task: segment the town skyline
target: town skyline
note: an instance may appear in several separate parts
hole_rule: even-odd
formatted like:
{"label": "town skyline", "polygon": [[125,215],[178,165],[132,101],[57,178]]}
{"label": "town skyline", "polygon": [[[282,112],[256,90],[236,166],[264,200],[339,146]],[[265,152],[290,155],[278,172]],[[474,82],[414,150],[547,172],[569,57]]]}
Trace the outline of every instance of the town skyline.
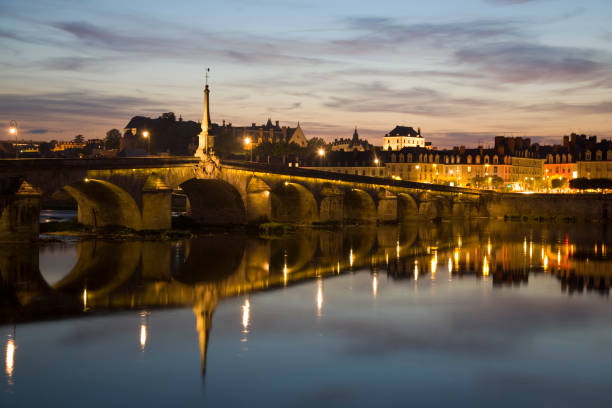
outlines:
{"label": "town skyline", "polygon": [[0,57],[4,72],[0,97],[1,122],[19,121],[21,138],[36,140],[68,140],[78,134],[97,139],[110,129],[123,127],[134,115],[156,117],[171,110],[186,120],[200,121],[202,113],[202,93],[205,67],[211,67],[211,114],[213,122],[244,126],[264,123],[269,117],[291,127],[299,121],[308,138],[322,137],[327,141],[350,137],[356,125],[360,136],[379,146],[385,133],[398,124],[421,129],[427,140],[440,147],[486,144],[495,135],[531,137],[534,143],[557,143],[562,136],[575,132],[612,138],[610,90],[612,86],[612,58],[609,45],[612,33],[606,24],[612,14],[610,2],[591,0],[578,7],[570,1],[546,1],[470,0],[459,5],[441,1],[408,4],[386,1],[349,11],[347,2],[335,2],[322,9],[318,2],[264,3],[228,2],[224,7],[191,3],[170,12],[154,2],[133,2],[128,5],[64,2],[23,4],[11,1],[3,4],[1,42],[8,51]]}

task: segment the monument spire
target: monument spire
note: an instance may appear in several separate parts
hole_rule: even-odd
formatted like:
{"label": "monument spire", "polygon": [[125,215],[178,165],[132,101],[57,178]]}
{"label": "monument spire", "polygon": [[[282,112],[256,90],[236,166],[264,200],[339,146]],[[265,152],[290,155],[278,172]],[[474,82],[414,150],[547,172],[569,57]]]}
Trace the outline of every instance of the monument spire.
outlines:
{"label": "monument spire", "polygon": [[210,148],[211,148],[210,144],[209,131],[211,127],[210,113],[209,108],[209,94],[208,77],[210,69],[208,67],[205,72],[204,104],[203,116],[201,126],[201,132],[199,135],[199,144],[195,155],[201,157],[209,153]]}

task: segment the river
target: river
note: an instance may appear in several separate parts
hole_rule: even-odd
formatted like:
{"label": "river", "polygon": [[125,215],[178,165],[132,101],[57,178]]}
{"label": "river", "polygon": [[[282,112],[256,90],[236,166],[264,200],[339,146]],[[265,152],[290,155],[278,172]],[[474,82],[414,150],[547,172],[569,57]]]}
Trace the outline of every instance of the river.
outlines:
{"label": "river", "polygon": [[320,407],[335,406],[612,406],[612,355],[612,308],[609,293],[612,280],[611,233],[603,224],[535,224],[485,221],[472,223],[431,223],[351,227],[336,230],[302,229],[285,237],[257,237],[234,233],[205,234],[196,238],[170,241],[63,240],[34,246],[0,245],[0,349],[5,360],[0,380],[0,407],[217,406]]}

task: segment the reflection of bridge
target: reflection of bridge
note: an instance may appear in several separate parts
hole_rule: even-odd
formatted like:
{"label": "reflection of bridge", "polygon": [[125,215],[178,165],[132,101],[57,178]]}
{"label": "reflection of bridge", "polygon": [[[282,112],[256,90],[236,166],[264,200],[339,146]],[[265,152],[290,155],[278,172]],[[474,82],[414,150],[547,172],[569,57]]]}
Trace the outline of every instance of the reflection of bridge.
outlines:
{"label": "reflection of bridge", "polygon": [[238,224],[267,220],[299,224],[310,224],[314,222],[390,222],[419,218],[428,219],[487,215],[479,191],[420,183],[330,173],[296,168],[274,168],[256,163],[236,162],[219,163],[212,155],[203,159],[176,157],[101,159],[60,159],[0,160],[0,195],[2,199],[2,215],[0,219],[0,240],[33,239],[38,233],[38,216],[41,197],[49,197],[62,188],[78,202],[78,222],[95,227],[117,225],[139,230],[170,229],[170,205],[173,191],[187,195],[192,216],[202,224]]}
{"label": "reflection of bridge", "polygon": [[[529,273],[552,273],[559,277],[563,287],[569,290],[592,289],[608,294],[612,279],[604,242],[609,242],[609,233],[596,237],[591,230],[588,238],[570,235],[561,245],[559,238],[567,237],[565,232],[554,231],[540,237],[533,237],[528,230],[508,229],[508,224],[492,225],[410,224],[359,227],[338,231],[304,229],[289,237],[271,240],[235,235],[205,236],[183,241],[141,242],[82,241],[78,243],[78,258],[74,267],[57,283],[49,285],[40,273],[37,247],[10,245],[0,246],[0,300],[0,322],[36,320],[47,317],[83,314],[83,310],[117,310],[188,306],[194,309],[204,368],[207,341],[213,313],[219,299],[291,284],[313,278],[337,275],[350,271],[367,268],[374,274],[385,273],[394,279],[451,278],[472,276],[498,284],[514,284],[526,281]],[[579,247],[572,243],[584,240],[584,245]]]}

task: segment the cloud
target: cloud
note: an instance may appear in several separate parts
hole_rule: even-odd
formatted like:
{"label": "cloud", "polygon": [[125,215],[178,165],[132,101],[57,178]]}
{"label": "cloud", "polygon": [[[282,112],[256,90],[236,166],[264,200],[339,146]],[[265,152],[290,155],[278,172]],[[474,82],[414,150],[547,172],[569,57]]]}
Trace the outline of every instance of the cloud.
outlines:
{"label": "cloud", "polygon": [[94,116],[107,117],[126,116],[126,112],[134,112],[151,111],[151,107],[161,107],[162,103],[147,98],[122,95],[106,95],[93,92],[75,91],[71,92],[23,95],[17,94],[0,94],[0,110],[9,116],[22,115],[26,114],[35,117],[42,115],[66,115],[66,117],[90,117]]}
{"label": "cloud", "polygon": [[612,64],[608,56],[601,52],[593,50],[569,47],[561,47],[524,43],[503,42],[486,44],[475,47],[467,47],[454,52],[457,62],[472,65],[485,72],[489,73],[498,80],[509,82],[557,82],[593,80],[604,75],[609,75],[612,69]]}
{"label": "cloud", "polygon": [[104,63],[109,62],[109,58],[99,58],[77,57],[55,57],[39,61],[38,63],[42,68],[54,70],[77,71],[88,69],[92,67],[101,67]]}
{"label": "cloud", "polygon": [[31,129],[26,132],[26,133],[31,134],[44,134],[49,132],[49,130],[47,129]]}
{"label": "cloud", "polygon": [[487,0],[487,2],[495,4],[509,5],[518,4],[529,3],[538,1],[540,0]]}
{"label": "cloud", "polygon": [[77,42],[76,46],[89,50],[96,48],[120,54],[128,58],[134,58],[169,59],[187,61],[202,61],[203,59],[265,65],[290,64],[325,64],[331,62],[322,58],[311,56],[296,55],[286,51],[293,48],[290,41],[263,37],[253,35],[229,33],[217,34],[205,31],[171,27],[161,28],[154,34],[147,28],[148,36],[138,35],[129,32],[117,30],[112,31],[87,22],[75,21],[49,23],[52,27],[71,35]]}
{"label": "cloud", "polygon": [[454,116],[468,112],[473,113],[478,108],[486,108],[500,104],[495,101],[468,97],[456,98],[433,89],[424,87],[414,87],[406,89],[394,89],[381,82],[375,82],[364,84],[354,84],[337,90],[334,95],[330,96],[323,106],[354,112],[391,112],[429,116]]}
{"label": "cloud", "polygon": [[588,114],[603,114],[605,115],[612,114],[612,100],[608,101],[580,104],[575,104],[558,102],[550,103],[533,104],[524,106],[520,109],[530,112],[549,112],[560,113],[579,114],[583,115]]}
{"label": "cloud", "polygon": [[412,43],[422,47],[427,44],[435,44],[442,47],[447,48],[460,44],[484,41],[516,39],[523,36],[513,22],[496,20],[482,20],[452,23],[428,24],[405,24],[391,18],[346,18],[343,22],[348,31],[355,33],[350,38],[331,41],[336,50],[345,53],[364,53],[379,52],[396,48],[400,45]]}

